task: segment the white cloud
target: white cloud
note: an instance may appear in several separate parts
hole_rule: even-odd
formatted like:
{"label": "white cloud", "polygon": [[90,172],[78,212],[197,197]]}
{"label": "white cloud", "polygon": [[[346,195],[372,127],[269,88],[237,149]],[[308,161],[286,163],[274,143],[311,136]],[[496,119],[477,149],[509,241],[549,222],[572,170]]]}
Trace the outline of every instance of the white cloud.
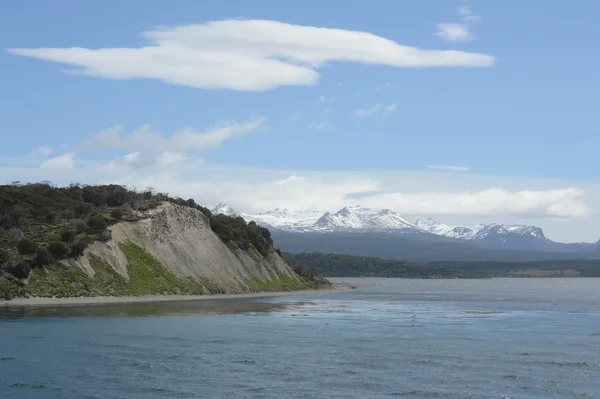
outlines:
{"label": "white cloud", "polygon": [[468,6],[464,5],[459,8],[459,14],[462,20],[467,21],[477,21],[481,19],[480,16],[474,15]]}
{"label": "white cloud", "polygon": [[75,166],[74,162],[74,158],[75,154],[73,153],[65,153],[65,154],[49,159],[41,163],[40,166],[43,169],[73,169]]}
{"label": "white cloud", "polygon": [[397,108],[397,104],[396,103],[392,103],[385,107],[385,112],[394,112],[396,109]]}
{"label": "white cloud", "polygon": [[470,167],[466,166],[448,165],[427,165],[426,167],[427,169],[436,170],[454,171],[457,172],[467,172],[471,170]]}
{"label": "white cloud", "polygon": [[54,150],[51,146],[47,145],[43,145],[38,147],[29,154],[29,156],[34,157],[46,157],[50,155],[54,152]]}
{"label": "white cloud", "polygon": [[203,131],[199,131],[189,128],[182,129],[171,136],[167,138],[159,133],[152,131],[149,125],[142,126],[128,135],[121,136],[122,126],[114,126],[99,133],[91,139],[83,141],[81,145],[81,149],[93,150],[102,149],[133,150],[133,152],[120,159],[113,160],[109,167],[124,167],[147,166],[156,164],[165,165],[187,161],[188,153],[216,148],[223,142],[236,136],[245,135],[265,127],[263,118],[255,118],[244,123],[232,122],[221,123]]}
{"label": "white cloud", "polygon": [[353,114],[358,117],[367,117],[372,116],[381,112],[384,113],[390,113],[395,111],[397,107],[397,103],[392,103],[384,107],[381,103],[378,103],[373,106],[368,108],[361,108],[354,110]]}
{"label": "white cloud", "polygon": [[331,96],[333,97],[320,96],[319,101],[319,103],[332,103],[336,101],[336,97]]}
{"label": "white cloud", "polygon": [[[334,212],[344,206],[358,204],[375,208],[388,208],[412,218],[424,215],[436,217],[447,223],[464,224],[497,222],[540,225],[550,238],[571,241],[596,241],[599,237],[597,227],[600,217],[595,208],[600,201],[600,185],[589,183],[456,173],[405,171],[374,172],[360,171],[286,171],[205,164],[202,159],[188,159],[160,165],[156,164],[145,169],[122,167],[128,162],[134,162],[140,155],[133,152],[120,159],[124,163],[110,169],[106,162],[77,162],[72,169],[0,166],[0,181],[34,181],[49,180],[55,184],[68,184],[75,181],[91,184],[98,183],[113,183],[141,187],[151,186],[158,190],[186,198],[195,198],[197,202],[208,206],[226,202],[242,211],[259,212],[278,207],[299,210],[311,208]],[[55,165],[73,165],[72,158],[66,153],[63,162],[54,161]]]}
{"label": "white cloud", "polygon": [[462,41],[467,41],[474,40],[475,36],[470,32],[468,26],[461,24],[445,23],[441,23],[437,25],[438,30],[436,33],[437,37],[443,40],[455,42]]}
{"label": "white cloud", "polygon": [[143,32],[143,38],[151,43],[141,47],[123,47],[92,49],[79,47],[63,48],[12,48],[7,50],[12,54],[75,66],[74,73],[110,79],[154,79],[166,83],[205,89],[227,89],[247,91],[260,91],[272,89],[280,86],[315,85],[320,77],[317,69],[329,62],[353,62],[401,67],[488,67],[494,65],[495,57],[484,54],[452,50],[428,50],[402,45],[393,41],[367,32],[297,25],[267,20],[221,20],[192,25],[160,27]]}
{"label": "white cloud", "polygon": [[324,121],[320,122],[314,122],[314,121],[308,124],[310,129],[318,130],[322,130],[326,129],[331,126],[331,123],[329,122]]}
{"label": "white cloud", "polygon": [[392,207],[407,214],[458,214],[481,215],[517,215],[559,217],[580,217],[589,215],[588,207],[579,199],[585,195],[585,191],[575,188],[569,188],[550,190],[535,190],[512,191],[495,187],[480,191],[446,192],[431,191],[412,193],[388,193],[375,195],[362,201],[367,206],[380,207],[384,204],[393,204]]}

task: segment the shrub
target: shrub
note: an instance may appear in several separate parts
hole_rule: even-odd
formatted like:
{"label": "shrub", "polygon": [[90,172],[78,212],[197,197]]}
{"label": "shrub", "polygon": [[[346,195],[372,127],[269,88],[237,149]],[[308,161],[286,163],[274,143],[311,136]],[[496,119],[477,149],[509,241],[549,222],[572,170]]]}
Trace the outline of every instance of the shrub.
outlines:
{"label": "shrub", "polygon": [[10,258],[8,253],[6,250],[0,249],[0,266],[8,262]]}
{"label": "shrub", "polygon": [[68,243],[72,243],[75,239],[76,234],[73,230],[67,229],[66,230],[62,230],[60,233],[60,240],[65,242]]}
{"label": "shrub", "polygon": [[68,254],[69,250],[69,245],[66,243],[62,241],[57,241],[50,243],[49,248],[50,253],[55,257],[58,258],[62,258]]}
{"label": "shrub", "polygon": [[87,227],[86,223],[82,220],[78,219],[80,220],[75,221],[74,226],[76,233],[82,233],[86,231]]}
{"label": "shrub", "polygon": [[8,243],[11,245],[15,245],[24,238],[24,235],[22,231],[18,228],[10,228],[7,233]]}
{"label": "shrub", "polygon": [[23,255],[27,255],[35,253],[37,246],[35,242],[29,239],[25,238],[24,238],[18,242],[18,250],[19,254]]}
{"label": "shrub", "polygon": [[49,251],[45,249],[38,249],[36,253],[36,255],[34,259],[35,264],[39,267],[42,267],[50,264],[53,260],[51,255]]}
{"label": "shrub", "polygon": [[110,213],[111,217],[117,219],[121,219],[123,216],[123,211],[120,209],[112,209]]}
{"label": "shrub", "polygon": [[31,264],[28,262],[23,260],[11,266],[10,266],[6,269],[8,273],[12,274],[15,277],[19,279],[24,279],[28,277],[31,271]]}
{"label": "shrub", "polygon": [[100,216],[96,216],[91,218],[87,221],[87,225],[91,230],[96,231],[102,231],[106,229],[107,225],[106,221]]}
{"label": "shrub", "polygon": [[70,252],[71,256],[77,257],[83,255],[85,249],[87,245],[85,241],[81,240],[75,242],[71,245]]}

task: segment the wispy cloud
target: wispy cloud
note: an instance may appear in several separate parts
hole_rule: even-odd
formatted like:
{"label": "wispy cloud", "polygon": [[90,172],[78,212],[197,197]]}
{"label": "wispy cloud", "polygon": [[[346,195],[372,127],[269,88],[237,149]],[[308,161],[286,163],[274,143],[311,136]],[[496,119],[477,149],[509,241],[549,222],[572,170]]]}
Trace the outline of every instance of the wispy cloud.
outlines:
{"label": "wispy cloud", "polygon": [[43,145],[38,147],[29,154],[29,156],[34,157],[46,157],[50,155],[54,152],[54,150],[51,146],[47,145]]}
{"label": "wispy cloud", "polygon": [[331,125],[331,123],[326,121],[317,122],[313,121],[314,122],[310,122],[308,126],[309,126],[310,129],[319,130],[323,130],[329,128]]}
{"label": "wispy cloud", "polygon": [[373,106],[368,108],[361,108],[354,110],[353,114],[358,117],[367,117],[375,115],[381,113],[390,113],[395,111],[397,107],[397,103],[392,103],[386,106],[385,106],[380,103],[378,103]]}
{"label": "wispy cloud", "polygon": [[473,14],[469,7],[465,5],[464,5],[459,8],[459,14],[460,18],[464,21],[477,21],[481,19],[481,17],[477,15]]}
{"label": "wispy cloud", "polygon": [[319,101],[319,103],[331,103],[335,102],[337,98],[332,96],[330,97],[324,96],[320,96]]}
{"label": "wispy cloud", "polygon": [[191,25],[160,27],[143,32],[143,38],[150,43],[144,47],[84,48],[80,47],[62,48],[13,48],[6,50],[11,54],[74,66],[74,73],[109,79],[154,79],[165,83],[188,86],[203,89],[227,89],[245,91],[263,91],[282,86],[317,85],[320,76],[317,70],[325,64],[337,61],[404,67],[489,67],[494,65],[495,57],[485,54],[451,50],[430,50],[407,46],[367,32],[289,24],[270,20],[236,20],[213,21]]}
{"label": "wispy cloud", "polygon": [[385,112],[394,112],[396,109],[397,108],[397,104],[396,103],[392,103],[385,107]]}
{"label": "wispy cloud", "polygon": [[73,153],[65,153],[65,154],[51,158],[41,163],[40,166],[43,169],[72,169],[76,166],[74,160],[75,154]]}
{"label": "wispy cloud", "polygon": [[467,172],[471,170],[471,168],[467,166],[446,165],[427,165],[426,168],[432,170],[441,170],[448,171],[463,172]]}
{"label": "wispy cloud", "polygon": [[436,33],[437,37],[443,40],[455,42],[464,41],[470,41],[476,38],[469,30],[468,26],[464,24],[446,23],[441,23],[437,25],[438,29]]}
{"label": "wispy cloud", "polygon": [[235,137],[249,134],[260,129],[266,128],[263,118],[255,118],[242,123],[232,121],[220,123],[203,131],[198,131],[191,128],[185,128],[178,131],[170,137],[166,137],[157,132],[153,131],[150,125],[145,125],[126,135],[122,135],[123,126],[114,126],[99,133],[90,139],[83,141],[79,147],[84,150],[95,150],[106,149],[131,151],[128,155],[115,161],[120,165],[131,167],[138,166],[147,166],[159,164],[168,164],[188,160],[189,153],[213,149],[221,145],[225,141]]}

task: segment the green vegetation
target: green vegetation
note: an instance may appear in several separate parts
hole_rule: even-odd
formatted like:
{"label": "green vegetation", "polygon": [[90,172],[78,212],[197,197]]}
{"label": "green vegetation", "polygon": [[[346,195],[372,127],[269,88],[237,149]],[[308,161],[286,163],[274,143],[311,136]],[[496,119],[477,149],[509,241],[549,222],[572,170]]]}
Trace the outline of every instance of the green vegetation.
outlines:
{"label": "green vegetation", "polygon": [[203,286],[198,282],[192,279],[186,279],[177,277],[153,257],[143,249],[135,244],[128,243],[119,245],[121,249],[127,257],[128,263],[127,267],[129,276],[129,284],[134,295],[165,294],[192,294],[201,295],[205,293]]}
{"label": "green vegetation", "polygon": [[50,243],[48,248],[51,254],[58,259],[65,257],[68,254],[69,250],[69,245],[66,243],[62,241],[54,241]]}
{"label": "green vegetation", "polygon": [[[151,188],[141,191],[136,191],[117,185],[104,185],[92,186],[77,184],[72,184],[67,187],[55,187],[46,182],[31,184],[16,183],[0,186],[0,249],[7,255],[0,259],[0,277],[15,269],[20,277],[27,268],[13,266],[24,262],[29,264],[29,269],[50,264],[59,259],[82,256],[88,244],[96,240],[101,241],[108,241],[111,235],[107,228],[120,220],[129,221],[139,220],[141,212],[154,208],[165,201],[199,210],[209,219],[212,230],[230,247],[248,251],[252,246],[263,256],[269,255],[273,250],[273,242],[269,231],[253,222],[247,223],[241,218],[235,218],[223,215],[212,215],[208,209],[199,205],[192,199],[171,198],[167,193],[157,193]],[[49,250],[51,259],[44,254],[36,256],[38,249]]]}
{"label": "green vegetation", "polygon": [[575,276],[584,277],[600,277],[600,259],[575,259],[571,260],[554,260],[530,262],[440,262],[430,263],[435,267],[442,267],[455,270],[461,270],[478,276],[487,277],[571,277]]}
{"label": "green vegetation", "polygon": [[424,264],[414,264],[402,261],[386,260],[372,257],[368,257],[334,254],[310,253],[293,254],[284,253],[285,260],[300,274],[310,276],[317,272],[322,275],[329,277],[390,277],[413,278],[469,278],[469,274],[456,270],[450,270],[443,268],[437,268]]}
{"label": "green vegetation", "polygon": [[93,278],[77,267],[66,265],[68,260],[83,255],[87,246],[94,241],[106,241],[111,238],[110,225],[122,221],[139,221],[143,216],[142,212],[152,209],[165,201],[199,210],[209,219],[211,228],[229,248],[247,251],[254,260],[268,271],[270,279],[253,279],[246,282],[250,289],[256,291],[274,291],[318,287],[330,284],[313,273],[305,273],[301,268],[298,277],[279,275],[263,258],[274,254],[273,243],[270,231],[253,222],[247,223],[242,219],[221,215],[212,215],[208,209],[199,205],[192,199],[171,198],[167,193],[156,193],[151,187],[139,192],[117,185],[105,185],[93,186],[74,184],[64,187],[55,187],[47,182],[28,184],[15,183],[0,186],[0,297],[29,296],[58,296],[135,295],[160,294],[204,294],[225,293],[225,289],[207,278],[183,278],[176,276],[140,247],[131,243],[124,243],[120,245],[128,260],[128,279],[120,275],[112,266],[89,253],[90,264],[95,273]]}

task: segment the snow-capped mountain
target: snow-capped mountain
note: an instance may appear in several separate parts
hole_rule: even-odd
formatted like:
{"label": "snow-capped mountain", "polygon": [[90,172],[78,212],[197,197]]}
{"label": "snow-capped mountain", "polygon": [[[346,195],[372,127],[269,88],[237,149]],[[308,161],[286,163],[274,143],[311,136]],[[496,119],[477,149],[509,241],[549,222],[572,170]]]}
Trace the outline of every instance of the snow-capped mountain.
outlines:
{"label": "snow-capped mountain", "polygon": [[437,236],[439,239],[460,241],[488,248],[561,252],[576,252],[589,250],[593,244],[568,244],[558,243],[547,239],[540,227],[520,225],[508,225],[495,223],[486,225],[482,224],[469,226],[453,226],[439,222],[428,217],[420,218],[414,224],[399,214],[388,209],[377,210],[356,206],[345,207],[334,213],[327,212],[323,213],[315,210],[295,211],[277,208],[273,210],[257,214],[248,214],[240,212],[225,204],[219,204],[211,211],[216,214],[222,213],[231,216],[240,216],[247,220],[277,231],[299,233],[308,233],[312,232],[333,233],[353,232],[362,233],[391,233],[409,235],[416,239],[431,239]]}
{"label": "snow-capped mountain", "polygon": [[416,226],[422,230],[433,234],[452,238],[469,240],[474,238],[481,230],[485,228],[485,225],[463,226],[451,226],[434,220],[428,217],[418,219],[415,223]]}
{"label": "snow-capped mountain", "polygon": [[236,211],[236,210],[229,206],[223,203],[219,203],[218,205],[214,207],[211,211],[213,214],[223,214],[229,216],[238,217],[236,216],[241,216],[242,214]]}
{"label": "snow-capped mountain", "polygon": [[255,215],[250,215],[250,218],[256,222],[256,223],[276,228],[277,229],[292,231],[311,231],[316,221],[322,214],[322,212],[313,210],[299,211],[291,211],[284,209],[276,208],[276,209]]}
{"label": "snow-capped mountain", "polygon": [[398,231],[407,230],[414,231],[419,230],[417,226],[400,215],[387,209],[383,210],[374,210],[365,208],[358,206],[346,207],[333,214],[328,212],[319,218],[313,226],[315,230],[322,231],[336,231],[343,230],[366,231]]}

